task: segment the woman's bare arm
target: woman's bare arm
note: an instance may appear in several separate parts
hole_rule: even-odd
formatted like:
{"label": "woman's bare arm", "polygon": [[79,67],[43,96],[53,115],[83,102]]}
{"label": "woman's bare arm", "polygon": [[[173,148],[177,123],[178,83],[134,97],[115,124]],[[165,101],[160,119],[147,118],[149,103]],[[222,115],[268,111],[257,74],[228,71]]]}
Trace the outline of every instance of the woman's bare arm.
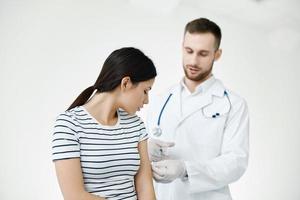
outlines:
{"label": "woman's bare arm", "polygon": [[138,172],[135,177],[135,185],[137,194],[137,198],[140,200],[155,200],[155,192],[154,192],[152,176],[151,164],[148,157],[147,146],[147,140],[144,140],[138,143],[138,149],[140,156],[140,167]]}
{"label": "woman's bare arm", "polygon": [[86,191],[85,191],[82,172],[79,158],[73,158],[75,159],[71,159],[59,160],[54,162],[55,164],[56,172],[58,180],[64,199],[65,200],[103,200],[106,198],[99,197],[95,195],[91,194]]}

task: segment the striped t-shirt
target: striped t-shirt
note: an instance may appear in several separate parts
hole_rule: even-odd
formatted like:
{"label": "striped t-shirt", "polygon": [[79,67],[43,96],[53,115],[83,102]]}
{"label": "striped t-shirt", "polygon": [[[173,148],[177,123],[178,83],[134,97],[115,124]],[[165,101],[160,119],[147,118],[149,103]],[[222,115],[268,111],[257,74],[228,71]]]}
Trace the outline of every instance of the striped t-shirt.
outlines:
{"label": "striped t-shirt", "polygon": [[140,165],[140,159],[138,149],[138,143],[148,137],[144,124],[138,116],[134,115],[128,115],[128,113],[122,110],[118,110],[118,121],[116,125],[112,126],[100,125],[87,111],[83,106],[78,106],[59,115],[56,120],[53,137],[52,146],[52,155],[53,161],[72,158],[80,158],[81,166],[83,174],[85,189],[91,193],[109,199],[137,199],[134,184],[134,177],[138,170]]}

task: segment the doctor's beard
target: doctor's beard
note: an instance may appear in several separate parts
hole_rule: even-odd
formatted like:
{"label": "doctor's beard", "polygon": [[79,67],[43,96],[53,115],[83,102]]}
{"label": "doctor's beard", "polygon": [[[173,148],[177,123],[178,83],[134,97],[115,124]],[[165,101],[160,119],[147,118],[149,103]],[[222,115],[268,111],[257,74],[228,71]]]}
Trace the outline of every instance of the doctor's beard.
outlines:
{"label": "doctor's beard", "polygon": [[211,64],[210,63],[210,68],[208,70],[201,72],[200,70],[200,74],[199,74],[195,77],[193,77],[189,76],[189,75],[186,68],[188,68],[188,66],[190,66],[194,68],[198,68],[199,70],[199,67],[198,66],[188,65],[185,67],[183,65],[184,72],[186,77],[190,80],[198,82],[202,82],[206,80],[206,78],[207,80],[210,74],[211,74],[214,62],[213,60]]}

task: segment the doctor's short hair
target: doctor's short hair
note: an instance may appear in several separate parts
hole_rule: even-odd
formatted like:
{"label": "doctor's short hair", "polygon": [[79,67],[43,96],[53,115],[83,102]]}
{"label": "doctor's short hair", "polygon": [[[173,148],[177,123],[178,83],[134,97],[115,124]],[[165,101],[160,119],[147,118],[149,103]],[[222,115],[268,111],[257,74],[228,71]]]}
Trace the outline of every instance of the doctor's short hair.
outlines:
{"label": "doctor's short hair", "polygon": [[210,33],[214,35],[216,42],[216,50],[219,48],[221,41],[222,36],[220,27],[214,22],[206,18],[198,18],[187,23],[185,27],[184,34],[184,35],[188,32],[192,34],[195,33]]}

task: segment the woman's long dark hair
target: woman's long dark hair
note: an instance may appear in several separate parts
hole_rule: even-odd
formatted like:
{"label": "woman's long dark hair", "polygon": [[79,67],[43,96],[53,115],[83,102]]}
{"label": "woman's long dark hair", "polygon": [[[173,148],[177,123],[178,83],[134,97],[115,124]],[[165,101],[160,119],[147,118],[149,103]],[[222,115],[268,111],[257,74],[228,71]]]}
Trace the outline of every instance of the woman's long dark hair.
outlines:
{"label": "woman's long dark hair", "polygon": [[133,84],[140,82],[149,80],[156,77],[157,73],[154,65],[151,59],[146,56],[143,52],[138,49],[131,47],[126,47],[113,51],[105,61],[103,65],[102,69],[94,85],[89,87],[82,92],[71,105],[67,110],[69,110],[77,106],[85,104],[89,100],[95,89],[98,92],[106,92],[114,90],[121,82],[122,78],[129,76]]}

